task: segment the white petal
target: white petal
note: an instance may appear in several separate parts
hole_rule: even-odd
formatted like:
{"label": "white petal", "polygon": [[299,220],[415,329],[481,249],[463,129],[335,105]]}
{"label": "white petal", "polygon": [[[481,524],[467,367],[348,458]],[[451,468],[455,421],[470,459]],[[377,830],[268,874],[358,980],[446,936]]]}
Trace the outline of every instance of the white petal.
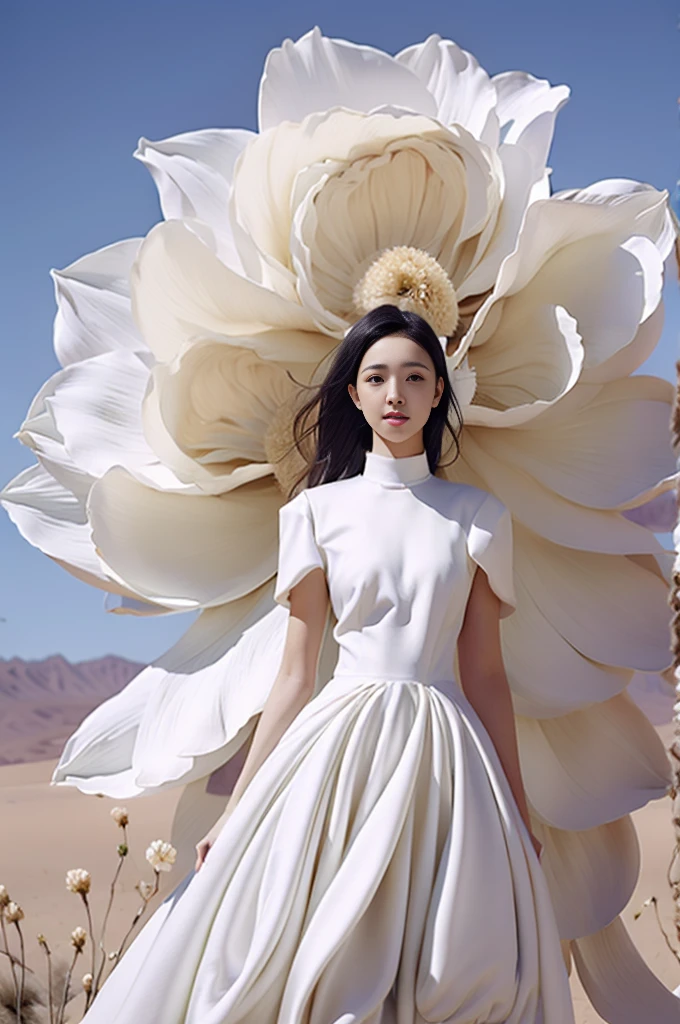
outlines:
{"label": "white petal", "polygon": [[667,602],[667,587],[659,577],[631,560],[621,556],[564,548],[536,536],[518,524],[514,524],[517,538],[515,566],[517,579],[546,618],[568,643],[586,657],[603,664],[644,671],[660,671],[667,667],[671,659],[669,648],[670,613]]}
{"label": "white petal", "polygon": [[[131,599],[137,596],[132,590],[109,577],[104,570],[95,548],[83,501],[58,482],[43,465],[35,465],[21,472],[0,491],[0,503],[25,539],[51,558],[75,577],[96,588]],[[145,614],[164,613],[169,609],[158,606],[145,608]]]}
{"label": "white petal", "polygon": [[[633,675],[632,670],[604,665],[584,657],[565,638],[534,600],[531,592],[520,578],[516,576],[516,587],[518,598],[518,612],[502,622],[502,645],[504,662],[517,714],[542,720],[569,714],[595,702],[606,701],[624,690]],[[520,540],[515,548],[518,554]]]}
{"label": "white petal", "polygon": [[561,939],[572,939],[595,932],[609,924],[626,905],[637,883],[640,864],[639,842],[632,819],[627,815],[619,819],[597,827],[578,831],[556,829],[543,825],[534,819],[533,824],[535,833],[544,846],[542,865],[550,891]]}
{"label": "white petal", "polygon": [[238,156],[256,133],[240,129],[211,129],[184,133],[156,142],[141,138],[134,154],[149,170],[158,189],[162,212],[166,220],[195,218],[209,226],[213,234],[215,250],[222,261],[237,271],[243,270],[229,221],[229,206],[234,168]]}
{"label": "white petal", "polygon": [[664,262],[675,246],[676,232],[668,204],[668,195],[666,191],[659,191],[649,184],[627,179],[605,179],[582,189],[564,190],[554,194],[552,198],[571,202],[601,205],[616,205],[632,195],[646,195],[654,200],[647,210],[640,216],[635,233],[646,234],[655,244]]}
{"label": "white petal", "polygon": [[365,112],[387,104],[401,107],[436,117],[436,105],[432,96],[415,75],[391,56],[373,47],[356,45],[344,40],[324,37],[317,27],[294,42],[289,39],[268,54],[260,86],[259,105],[259,125],[261,133],[283,121],[301,122],[308,114],[338,106]]}
{"label": "white petal", "polygon": [[171,364],[155,366],[153,373],[153,386],[144,402],[144,423],[147,436],[165,464],[172,467],[183,480],[193,481],[207,493],[220,494],[251,479],[270,474],[272,469],[267,460],[265,438],[277,412],[298,391],[281,365],[271,360],[263,360],[254,350],[209,340],[189,345]]}
{"label": "white petal", "polygon": [[54,325],[54,346],[57,357],[63,366],[106,352],[118,349],[137,350],[146,348],[134,324],[131,313],[129,277],[131,267],[138,251],[141,239],[133,238],[106,247],[82,257],[62,270],[51,270],[58,309]]}
{"label": "white petal", "polygon": [[24,537],[33,545],[50,556],[55,555],[81,569],[104,577],[90,537],[90,532],[83,502],[56,481],[39,463],[20,472],[0,492],[0,502]]}
{"label": "white petal", "polygon": [[[469,350],[469,360],[476,373],[475,403],[467,409],[466,423],[472,427],[511,427],[524,424],[540,415],[570,392],[578,382],[584,359],[584,350],[575,320],[563,308],[547,303],[524,301],[521,295],[503,301],[501,320],[491,340]],[[475,430],[475,436],[485,437],[486,433]]]}
{"label": "white petal", "polygon": [[570,92],[568,86],[552,86],[545,80],[538,79],[524,72],[508,72],[494,76],[491,80],[496,90],[498,99],[496,109],[504,142],[522,146],[530,153],[538,173],[545,167],[552,140],[556,115],[569,98]]}
{"label": "white petal", "polygon": [[[462,466],[472,466],[483,488],[491,491],[511,509],[514,518],[538,535],[565,547],[613,554],[656,553],[662,549],[655,537],[647,529],[631,522],[618,513],[606,510],[592,509],[569,502],[531,477],[519,474],[494,453],[493,443],[484,446],[477,442],[477,429],[472,429],[466,434],[464,463],[447,474],[453,481],[461,478]],[[486,431],[483,437],[488,438],[491,431]]]}
{"label": "white petal", "polygon": [[533,165],[526,151],[519,147],[503,145],[497,150],[503,172],[501,203],[497,220],[493,225],[493,230],[480,246],[474,262],[469,269],[458,291],[459,299],[482,294],[493,287],[503,260],[515,247],[520,228],[526,214],[535,182]]}
{"label": "white petal", "polygon": [[613,203],[568,202],[555,197],[534,203],[528,208],[516,251],[503,264],[496,287],[496,295],[515,293],[525,288],[543,266],[557,254],[568,249],[574,243],[585,243],[581,251],[588,257],[588,246],[596,247],[598,238],[607,251],[611,252],[634,236],[646,233],[644,229],[648,221],[657,217],[661,200],[658,192],[646,190],[620,197]]}
{"label": "white petal", "polygon": [[167,361],[175,356],[185,341],[195,336],[252,334],[277,328],[299,330],[312,327],[311,321],[301,307],[231,271],[180,221],[170,221],[155,226],[144,240],[132,272],[132,299],[135,318],[146,341],[158,359]]}
{"label": "white petal", "polygon": [[618,916],[603,929],[572,941],[571,950],[579,976],[587,995],[596,1011],[604,1020],[621,1024],[653,1024],[675,1024],[680,1018],[680,1002],[677,996],[667,989],[645,963],[628,933],[622,920]]}
{"label": "white petal", "polygon": [[114,465],[122,465],[144,482],[164,490],[190,492],[199,490],[180,481],[168,467],[161,465],[144,437],[141,420],[142,402],[149,380],[149,353],[118,350],[94,356],[57,372],[43,386],[32,402],[26,418],[16,436],[40,457],[50,461],[49,469],[61,482],[85,499],[94,480]]}
{"label": "white petal", "polygon": [[153,490],[141,484],[122,468],[114,467],[95,483],[90,493],[88,511],[94,542],[106,568],[113,576],[144,597],[177,608],[186,609],[221,604],[245,595],[258,587],[275,573],[277,553],[277,514],[284,497],[270,478],[244,485],[222,497],[170,494]]}
{"label": "white petal", "polygon": [[616,351],[602,362],[583,370],[580,378],[582,383],[587,384],[603,383],[634,374],[655,349],[661,337],[664,323],[664,309],[660,303],[653,313],[639,327],[632,342]]}
{"label": "white petal", "polygon": [[[527,474],[551,491],[573,502],[593,508],[612,509],[621,507],[676,472],[669,428],[674,391],[670,382],[647,376],[633,376],[598,387],[578,385],[573,391],[584,391],[589,400],[575,412],[573,403],[560,402],[519,429],[497,430],[475,428],[475,442],[522,475]],[[484,390],[478,365],[478,392]]]}
{"label": "white petal", "polygon": [[443,40],[437,35],[431,35],[424,43],[412,46],[398,53],[394,59],[409,68],[424,84],[437,104],[435,116],[445,124],[460,124],[477,138],[489,145],[497,144],[498,124],[495,112],[497,95],[487,73],[479,65],[474,56],[449,40]]}
{"label": "white petal", "polygon": [[[151,790],[157,790],[206,775],[229,759],[252,731],[253,717],[260,712],[276,673],[288,615],[273,603],[271,582],[240,600],[203,612],[172,648],[138,674],[121,692],[103,703],[88,716],[68,740],[53,776],[53,784],[74,785],[84,792],[129,797]],[[141,782],[141,773],[153,774],[156,781]],[[200,688],[201,700],[195,699]]]}
{"label": "white petal", "polygon": [[564,716],[543,720],[520,717],[516,719],[522,775],[528,798],[533,810],[544,823],[560,829],[583,830],[614,820],[666,794],[670,781],[670,768],[664,745],[652,725],[626,692],[605,702],[596,704]]}

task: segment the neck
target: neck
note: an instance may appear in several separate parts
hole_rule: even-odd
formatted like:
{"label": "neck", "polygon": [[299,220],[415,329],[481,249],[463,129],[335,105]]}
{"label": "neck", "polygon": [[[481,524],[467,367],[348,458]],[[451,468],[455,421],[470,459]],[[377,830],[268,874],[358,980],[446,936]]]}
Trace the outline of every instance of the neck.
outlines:
{"label": "neck", "polygon": [[426,453],[422,452],[409,456],[395,457],[391,455],[385,455],[372,451],[367,452],[363,476],[387,487],[405,487],[414,486],[430,479],[432,475],[430,471]]}
{"label": "neck", "polygon": [[372,447],[371,449],[373,453],[384,456],[398,459],[411,457],[420,454],[424,453],[424,439],[422,430],[406,441],[396,442],[388,442],[373,429]]}

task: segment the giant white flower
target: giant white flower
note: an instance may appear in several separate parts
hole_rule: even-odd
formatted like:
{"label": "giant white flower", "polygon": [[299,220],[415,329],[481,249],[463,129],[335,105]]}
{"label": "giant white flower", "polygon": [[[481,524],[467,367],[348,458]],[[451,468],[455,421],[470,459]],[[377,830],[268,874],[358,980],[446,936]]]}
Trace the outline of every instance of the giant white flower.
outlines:
{"label": "giant white flower", "polygon": [[[513,512],[518,609],[502,626],[504,655],[514,697],[523,773],[567,958],[573,954],[593,1000],[610,987],[610,964],[623,961],[650,1006],[666,998],[629,946],[618,917],[637,879],[638,851],[629,813],[668,788],[668,761],[655,732],[625,691],[635,671],[664,671],[670,663],[667,593],[671,557],[642,522],[676,482],[669,427],[673,388],[666,380],[635,374],[660,337],[662,266],[674,240],[665,195],[643,184],[618,179],[551,196],[546,165],[555,118],[569,91],[519,72],[489,77],[468,52],[435,36],[395,56],[324,37],[316,30],[269,53],[260,88],[259,131],[205,130],[140,144],[136,154],[155,177],[164,218],[145,237],[111,245],[54,274],[58,307],[54,341],[61,368],[38,393],[17,436],[36,453],[37,463],[5,486],[0,499],[24,537],[74,574],[109,592],[107,607],[119,613],[158,614],[200,608],[199,618],[175,647],[85,720],[66,746],[53,781],[121,798],[187,781],[191,786],[191,845],[203,834],[198,808],[208,775],[227,761],[251,733],[278,666],[287,612],[272,602],[279,506],[285,501],[285,470],[273,462],[303,384],[318,380],[319,367],[357,315],[352,293],[367,268],[386,247],[410,246],[434,256],[454,286],[461,317],[446,354],[465,420],[461,457],[445,473],[495,493]],[[320,676],[333,662],[326,645]],[[181,813],[172,842],[183,838]]]}

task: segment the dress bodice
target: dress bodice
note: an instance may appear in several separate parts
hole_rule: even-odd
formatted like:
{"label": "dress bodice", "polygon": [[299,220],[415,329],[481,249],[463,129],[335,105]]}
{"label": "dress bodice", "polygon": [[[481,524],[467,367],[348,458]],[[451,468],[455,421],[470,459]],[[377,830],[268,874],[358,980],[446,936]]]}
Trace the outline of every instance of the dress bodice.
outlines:
{"label": "dress bodice", "polygon": [[275,599],[287,607],[289,590],[310,571],[318,566],[325,571],[335,623],[333,633],[340,650],[335,675],[356,675],[436,683],[454,678],[455,650],[476,566],[481,565],[501,602],[501,617],[509,615],[516,605],[512,569],[512,529],[509,511],[496,497],[476,487],[442,480],[430,473],[426,453],[397,459],[368,452],[363,474],[304,490],[280,510],[280,547]]}

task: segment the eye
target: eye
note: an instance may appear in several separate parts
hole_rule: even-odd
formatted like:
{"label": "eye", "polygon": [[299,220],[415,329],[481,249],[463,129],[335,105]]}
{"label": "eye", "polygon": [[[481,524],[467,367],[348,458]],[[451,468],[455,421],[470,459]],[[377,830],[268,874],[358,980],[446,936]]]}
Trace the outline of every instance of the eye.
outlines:
{"label": "eye", "polygon": [[414,377],[418,380],[422,380],[424,379],[422,375],[421,375],[416,372],[411,373],[407,379]]}
{"label": "eye", "polygon": [[371,382],[374,380],[382,381],[382,377],[377,374],[373,374],[366,378],[366,382]]}

